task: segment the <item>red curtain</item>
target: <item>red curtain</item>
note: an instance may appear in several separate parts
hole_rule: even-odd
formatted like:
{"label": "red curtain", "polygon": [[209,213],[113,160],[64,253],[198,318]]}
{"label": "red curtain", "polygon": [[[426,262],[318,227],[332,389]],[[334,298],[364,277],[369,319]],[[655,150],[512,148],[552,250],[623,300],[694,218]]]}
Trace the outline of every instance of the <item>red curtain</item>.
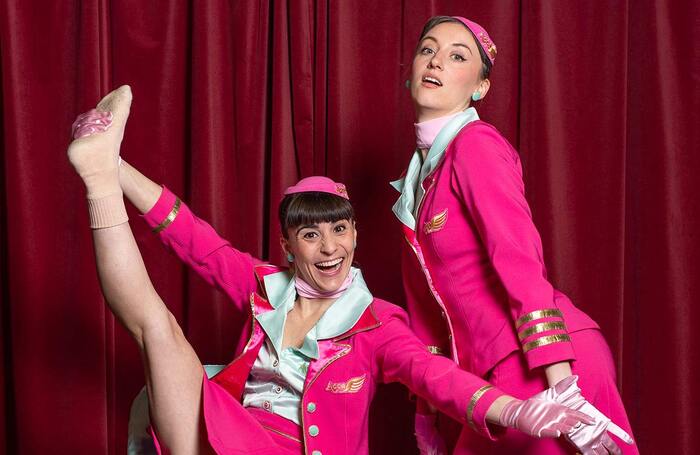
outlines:
{"label": "red curtain", "polygon": [[[700,342],[691,334],[700,320],[696,296],[700,294],[700,197],[694,186],[699,168],[700,3],[694,0],[538,1],[359,0],[229,1],[68,1],[8,0],[0,3],[0,58],[2,114],[0,256],[0,370],[0,435],[7,453],[125,453],[128,407],[144,381],[137,348],[105,309],[97,283],[83,190],[64,156],[71,122],[114,86],[130,83],[135,98],[121,154],[127,161],[175,191],[236,246],[273,261],[281,260],[275,209],[283,188],[303,176],[323,173],[347,183],[358,213],[359,260],[374,294],[402,303],[398,266],[399,228],[389,209],[396,195],[387,183],[404,169],[412,149],[412,106],[405,86],[417,34],[425,20],[436,13],[470,16],[489,30],[499,50],[489,95],[480,108],[481,117],[497,126],[523,155],[528,196],[542,237],[553,282],[599,322],[617,360],[619,384],[642,452],[691,454],[691,433],[699,413]],[[165,253],[132,210],[132,225],[153,281],[205,363],[228,361],[240,326],[223,298]],[[371,415],[371,446],[376,453],[413,453],[411,406],[401,386],[382,387]]]}

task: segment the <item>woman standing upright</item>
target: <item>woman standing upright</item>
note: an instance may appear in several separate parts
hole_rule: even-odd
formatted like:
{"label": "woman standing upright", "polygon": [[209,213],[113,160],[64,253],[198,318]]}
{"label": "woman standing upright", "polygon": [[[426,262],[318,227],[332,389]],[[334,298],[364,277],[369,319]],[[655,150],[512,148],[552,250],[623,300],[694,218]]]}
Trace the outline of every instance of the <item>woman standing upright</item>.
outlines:
{"label": "woman standing upright", "polygon": [[[528,396],[576,374],[580,391],[574,380],[570,390],[556,399],[597,418],[597,426],[584,428],[570,438],[585,453],[618,453],[619,449],[604,432],[609,431],[629,444],[618,443],[626,453],[638,453],[630,438],[605,416],[630,432],[630,426],[615,384],[615,372],[611,353],[596,323],[549,283],[546,276],[541,241],[525,199],[521,165],[517,152],[494,127],[480,120],[473,103],[485,97],[490,89],[489,75],[496,56],[496,47],[484,28],[463,17],[436,16],[426,23],[416,48],[410,82],[411,95],[415,105],[417,146],[404,177],[392,184],[401,194],[393,209],[401,223],[407,240],[402,260],[402,274],[413,328],[434,354],[450,355],[461,367],[484,378],[513,396]],[[574,450],[563,441],[528,440],[510,431],[478,437],[472,432],[462,431],[454,453],[568,453]],[[431,451],[427,407],[419,405],[416,426],[421,451]],[[469,407],[473,411],[490,405],[495,396],[487,385],[472,396]],[[604,435],[592,446],[582,442],[587,431]]]}

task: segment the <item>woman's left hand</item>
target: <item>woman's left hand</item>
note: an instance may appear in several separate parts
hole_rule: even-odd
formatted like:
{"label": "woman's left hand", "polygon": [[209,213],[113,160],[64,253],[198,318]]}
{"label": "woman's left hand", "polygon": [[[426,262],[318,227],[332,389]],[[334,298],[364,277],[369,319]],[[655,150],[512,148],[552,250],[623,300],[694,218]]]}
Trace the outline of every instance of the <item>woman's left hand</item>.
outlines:
{"label": "woman's left hand", "polygon": [[591,425],[581,425],[575,428],[566,435],[567,439],[585,455],[592,454],[622,454],[621,450],[607,433],[608,431],[628,444],[633,444],[634,442],[630,435],[612,421],[584,398],[577,384],[578,376],[572,375],[562,380],[554,386],[543,392],[546,397],[563,405],[586,414],[594,419],[595,423]]}

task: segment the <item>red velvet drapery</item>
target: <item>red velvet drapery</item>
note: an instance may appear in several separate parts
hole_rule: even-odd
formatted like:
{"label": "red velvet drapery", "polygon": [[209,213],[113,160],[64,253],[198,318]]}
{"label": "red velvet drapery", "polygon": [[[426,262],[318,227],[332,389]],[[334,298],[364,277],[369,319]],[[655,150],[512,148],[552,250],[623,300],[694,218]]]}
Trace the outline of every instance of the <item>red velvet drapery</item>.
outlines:
{"label": "red velvet drapery", "polygon": [[[234,1],[72,1],[6,0],[0,4],[0,59],[2,116],[0,254],[0,371],[0,438],[7,453],[125,453],[127,407],[144,381],[135,345],[105,310],[97,284],[82,187],[64,157],[73,116],[89,108],[111,88],[128,82],[135,97],[122,155],[154,179],[167,184],[236,245],[259,256],[280,260],[274,211],[282,189],[302,175],[325,174],[347,183],[358,211],[359,261],[375,294],[401,303],[398,269],[399,229],[389,210],[395,195],[387,184],[406,166],[412,147],[412,107],[404,84],[421,24],[432,14],[460,14],[485,25],[499,49],[489,97],[481,104],[481,117],[497,126],[520,150],[525,165],[528,196],[543,237],[552,280],[600,323],[617,359],[620,387],[643,453],[692,453],[691,430],[699,419],[700,343],[693,335],[698,316],[700,232],[699,197],[694,185],[698,169],[700,3],[693,0],[545,1],[354,0]],[[222,296],[188,273],[158,245],[132,211],[132,224],[154,282],[205,363],[224,362],[230,357],[238,325]],[[384,388],[372,413],[372,447],[379,453],[411,453],[411,407],[400,387]]]}

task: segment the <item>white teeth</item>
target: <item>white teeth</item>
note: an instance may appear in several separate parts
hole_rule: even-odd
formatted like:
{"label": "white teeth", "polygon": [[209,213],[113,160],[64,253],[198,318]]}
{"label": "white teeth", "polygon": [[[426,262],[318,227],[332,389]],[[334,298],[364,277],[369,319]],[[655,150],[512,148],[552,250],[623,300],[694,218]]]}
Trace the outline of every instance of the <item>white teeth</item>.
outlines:
{"label": "white teeth", "polygon": [[324,262],[316,263],[317,266],[324,267],[330,267],[339,264],[343,260],[342,258],[338,258],[333,260]]}
{"label": "white teeth", "polygon": [[439,86],[442,86],[441,82],[437,79],[432,77],[425,76],[422,80],[426,82],[430,82],[434,83]]}

